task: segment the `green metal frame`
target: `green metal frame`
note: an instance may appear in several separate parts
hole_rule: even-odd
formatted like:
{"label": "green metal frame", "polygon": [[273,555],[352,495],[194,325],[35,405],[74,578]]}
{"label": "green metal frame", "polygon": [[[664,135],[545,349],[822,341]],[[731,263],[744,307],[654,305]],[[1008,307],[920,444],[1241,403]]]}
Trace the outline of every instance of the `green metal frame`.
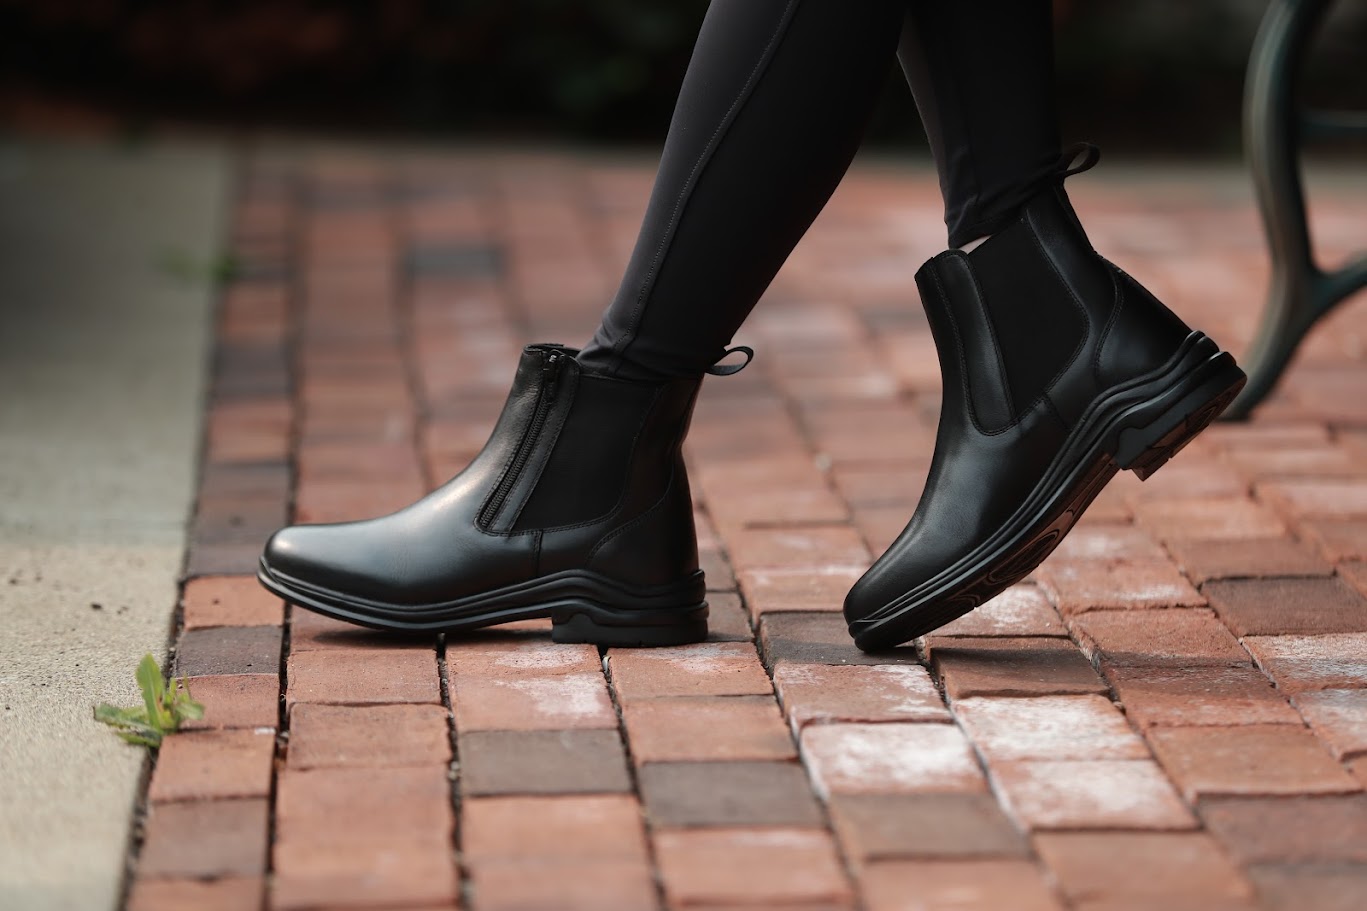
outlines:
{"label": "green metal frame", "polygon": [[1299,155],[1302,141],[1367,134],[1367,115],[1300,112],[1295,104],[1299,81],[1312,39],[1332,0],[1273,0],[1260,26],[1252,51],[1247,78],[1244,109],[1245,143],[1271,256],[1272,274],[1268,300],[1259,331],[1243,364],[1250,378],[1246,387],[1224,415],[1227,420],[1244,419],[1271,392],[1303,339],[1316,322],[1367,283],[1367,256],[1329,272],[1317,266],[1307,221]]}

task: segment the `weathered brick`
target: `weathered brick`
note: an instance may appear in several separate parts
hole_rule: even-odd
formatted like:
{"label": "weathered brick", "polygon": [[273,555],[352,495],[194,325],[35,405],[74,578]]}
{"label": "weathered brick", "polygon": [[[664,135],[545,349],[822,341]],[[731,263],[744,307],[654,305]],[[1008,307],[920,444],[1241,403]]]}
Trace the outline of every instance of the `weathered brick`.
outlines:
{"label": "weathered brick", "polygon": [[289,609],[290,653],[294,654],[310,651],[356,649],[366,650],[378,648],[402,648],[435,650],[437,638],[435,634],[406,634],[369,629],[293,606]]}
{"label": "weathered brick", "polygon": [[740,696],[736,697],[666,698],[630,701],[623,706],[623,715],[634,760],[638,763],[681,760],[783,760],[795,757],[796,752],[773,697]]}
{"label": "weathered brick", "polygon": [[185,732],[165,739],[158,753],[158,761],[149,790],[149,799],[155,802],[225,798],[265,797],[269,795],[275,744],[274,729],[258,731],[236,730]]}
{"label": "weathered brick", "polygon": [[1038,586],[1027,584],[1017,584],[972,611],[936,630],[936,637],[956,636],[975,637],[1003,636],[1010,637],[1052,636],[1065,637],[1068,631],[1048,598]]}
{"label": "weathered brick", "polygon": [[1295,706],[1317,735],[1337,758],[1347,758],[1367,753],[1367,689],[1342,689],[1303,693],[1294,697]]}
{"label": "weathered brick", "polygon": [[1272,504],[1285,514],[1301,518],[1309,517],[1342,519],[1367,517],[1367,479],[1315,479],[1288,479],[1259,483],[1256,488],[1258,496]]}
{"label": "weathered brick", "polygon": [[997,802],[990,794],[970,793],[917,793],[913,794],[838,795],[831,797],[830,808],[834,827],[845,853],[858,861],[898,858],[963,859],[978,857],[1026,857],[1029,853],[1028,843],[1001,810]]}
{"label": "weathered brick", "polygon": [[184,911],[189,908],[198,911],[258,911],[265,908],[264,880],[260,877],[222,877],[210,880],[188,879],[135,879],[128,895],[127,911]]}
{"label": "weathered brick", "polygon": [[825,797],[836,794],[859,794],[982,791],[986,785],[970,743],[955,725],[928,723],[890,723],[886,724],[837,724],[811,725],[803,730],[801,741],[802,756],[818,793]]}
{"label": "weathered brick", "polygon": [[1367,687],[1367,633],[1348,633],[1313,636],[1270,636],[1246,637],[1243,642],[1258,664],[1276,683],[1280,690],[1291,693],[1322,689]]}
{"label": "weathered brick", "polygon": [[1249,662],[1249,655],[1209,609],[1174,609],[1158,611],[1097,611],[1074,618],[1073,625],[1085,652],[1096,661],[1109,665],[1159,667],[1230,666]]}
{"label": "weathered brick", "polygon": [[954,703],[954,713],[976,747],[992,763],[1021,760],[1143,759],[1149,756],[1146,746],[1130,727],[1123,716],[1107,698],[1097,695],[1065,695],[1028,698],[1001,698],[981,697],[958,700]]}
{"label": "weathered brick", "polygon": [[447,763],[451,757],[447,712],[444,707],[436,705],[396,705],[340,706],[299,703],[291,709],[288,766],[295,769],[356,767],[377,768]]}
{"label": "weathered brick", "polygon": [[1309,908],[1318,911],[1356,911],[1360,908],[1362,896],[1367,895],[1367,868],[1360,864],[1352,865],[1315,863],[1311,864],[1278,864],[1258,865],[1250,868],[1249,873],[1256,886],[1264,907],[1276,911],[1302,911]]}
{"label": "weathered brick", "polygon": [[541,673],[511,674],[488,678],[463,672],[452,679],[451,696],[455,712],[457,729],[462,732],[482,730],[554,730],[584,728],[616,728],[618,721],[609,696],[607,682],[600,671],[554,675]]}
{"label": "weathered brick", "polygon": [[965,638],[933,637],[926,641],[928,654],[951,699],[962,699],[974,696],[1022,696],[1068,694],[1107,693],[1108,687],[1079,649],[1068,640],[1041,637],[1019,638]]}
{"label": "weathered brick", "polygon": [[1144,899],[1165,908],[1168,898],[1205,900],[1213,904],[1218,901],[1252,897],[1249,884],[1208,834],[1192,832],[1083,832],[1077,833],[1043,833],[1035,836],[1034,845],[1044,863],[1053,871],[1065,896],[1074,902],[1095,901],[1109,898]]}
{"label": "weathered brick", "polygon": [[1232,794],[1257,795],[1336,793],[1357,790],[1358,785],[1305,728],[1288,725],[1250,725],[1228,728],[1153,728],[1147,733],[1157,756],[1189,801],[1204,795]]}
{"label": "weathered brick", "polygon": [[1100,759],[1096,760],[1041,760],[992,762],[991,775],[1005,807],[1021,826],[1031,829],[1191,829],[1198,825],[1156,763],[1149,759]]}
{"label": "weathered brick", "polygon": [[1050,556],[1051,563],[1091,561],[1099,560],[1113,563],[1166,561],[1169,556],[1162,546],[1145,530],[1132,524],[1095,524],[1090,526],[1076,528],[1061,541]]}
{"label": "weathered brick", "polygon": [[424,649],[378,648],[371,650],[313,651],[290,655],[288,663],[289,687],[286,695],[289,706],[301,702],[334,704],[441,703],[435,654]]}
{"label": "weathered brick", "polygon": [[1035,570],[1035,575],[1050,594],[1059,610],[1066,616],[1095,610],[1188,607],[1205,605],[1205,600],[1171,562],[1167,560],[1117,564],[1100,561],[1088,561],[1052,563],[1047,561]]}
{"label": "weathered brick", "polygon": [[187,582],[182,596],[183,620],[186,630],[222,626],[254,626],[277,625],[283,621],[283,602],[263,588],[254,576],[201,576]]}
{"label": "weathered brick", "polygon": [[1218,581],[1209,583],[1202,589],[1223,621],[1237,636],[1338,633],[1367,631],[1367,599],[1339,579],[1330,577]]}
{"label": "weathered brick", "polygon": [[265,873],[268,830],[269,802],[263,798],[192,801],[153,804],[149,809],[144,830],[144,841],[138,859],[138,876],[142,878],[213,878],[225,876],[259,876]]}
{"label": "weathered brick", "polygon": [[494,631],[447,642],[447,671],[456,682],[463,677],[484,678],[520,679],[533,675],[559,675],[575,673],[601,673],[601,662],[596,648],[591,645],[564,645],[553,642],[544,635],[528,636],[508,632],[506,626]]}
{"label": "weathered brick", "polygon": [[1063,908],[1042,871],[1032,862],[1024,860],[958,860],[951,862],[890,860],[872,863],[863,872],[862,883],[869,911],[898,911],[908,908],[908,896],[914,896],[919,905],[926,908],[987,909],[1011,908],[1015,911],[1059,911]]}
{"label": "weathered brick", "polygon": [[907,646],[881,651],[875,655],[866,654],[855,646],[841,615],[827,612],[765,613],[760,621],[760,643],[765,662],[771,668],[779,662],[838,665],[854,664],[918,663],[919,658],[914,647]]}
{"label": "weathered brick", "polygon": [[1301,522],[1300,527],[1309,540],[1313,541],[1325,559],[1334,563],[1350,560],[1367,560],[1367,519],[1318,519]]}
{"label": "weathered brick", "polygon": [[203,719],[186,722],[182,729],[187,731],[209,729],[252,728],[276,727],[279,715],[280,681],[278,674],[230,674],[187,678],[187,687],[192,698],[204,705],[205,710]]}
{"label": "weathered brick", "polygon": [[830,834],[822,830],[778,828],[753,828],[749,829],[689,829],[658,832],[653,839],[666,898],[670,906],[734,904],[777,906],[787,903],[847,903],[852,895]]}
{"label": "weathered brick", "polygon": [[645,764],[639,772],[641,794],[653,827],[732,826],[783,826],[820,827],[823,823],[821,812],[802,766],[794,762],[653,762]]}
{"label": "weathered brick", "polygon": [[753,645],[746,643],[703,643],[689,646],[649,649],[614,649],[609,652],[607,661],[614,689],[622,701],[663,696],[706,696],[769,695],[774,689]]}
{"label": "weathered brick", "polygon": [[840,525],[827,527],[755,528],[738,530],[728,537],[731,562],[739,572],[762,568],[793,568],[866,566],[870,560],[868,551],[856,531],[850,526]]}
{"label": "weathered brick", "polygon": [[1153,500],[1134,504],[1136,520],[1162,539],[1250,539],[1264,537],[1280,537],[1286,534],[1285,526],[1275,513],[1245,496]]}
{"label": "weathered brick", "polygon": [[471,889],[479,911],[527,911],[531,909],[553,908],[557,911],[659,911],[655,883],[649,865],[643,861],[592,858],[550,859],[503,858],[473,862],[469,869]]}
{"label": "weathered brick", "polygon": [[465,857],[472,863],[494,860],[590,859],[646,862],[647,852],[640,804],[632,795],[583,795],[471,797],[462,803],[462,846]]}
{"label": "weathered brick", "polygon": [[1192,582],[1198,585],[1217,579],[1261,579],[1269,577],[1325,576],[1332,573],[1332,567],[1309,546],[1297,540],[1283,537],[1236,540],[1178,539],[1169,542],[1168,547],[1180,567]]}
{"label": "weathered brick", "polygon": [[784,661],[774,667],[774,679],[785,716],[795,733],[806,724],[833,721],[877,722],[882,721],[949,721],[949,714],[926,670],[916,665],[843,666],[839,665],[795,664]]}
{"label": "weathered brick", "polygon": [[453,851],[444,839],[408,839],[317,844],[291,840],[275,845],[271,901],[272,911],[310,911],[317,908],[418,907],[452,907],[458,895],[458,879]]}
{"label": "weathered brick", "polygon": [[622,743],[616,731],[600,730],[567,730],[563,731],[478,731],[460,735],[458,740],[463,790],[470,795],[615,793],[631,791]]}
{"label": "weathered brick", "polygon": [[1335,861],[1350,863],[1367,863],[1367,794],[1317,796],[1208,798],[1201,802],[1200,811],[1205,824],[1241,864]]}
{"label": "weathered brick", "polygon": [[1265,675],[1249,666],[1222,667],[1166,668],[1109,666],[1106,672],[1129,718],[1142,727],[1162,726],[1213,726],[1267,723],[1296,724],[1298,719],[1287,699],[1273,687]]}
{"label": "weathered brick", "polygon": [[278,674],[281,650],[281,629],[277,626],[248,626],[190,630],[182,635],[176,652],[175,675],[189,677],[232,674]]}
{"label": "weathered brick", "polygon": [[824,611],[837,612],[841,610],[845,596],[853,585],[863,574],[865,567],[858,565],[751,569],[741,573],[739,579],[741,590],[752,616],[757,621],[761,615],[770,612],[795,611]]}

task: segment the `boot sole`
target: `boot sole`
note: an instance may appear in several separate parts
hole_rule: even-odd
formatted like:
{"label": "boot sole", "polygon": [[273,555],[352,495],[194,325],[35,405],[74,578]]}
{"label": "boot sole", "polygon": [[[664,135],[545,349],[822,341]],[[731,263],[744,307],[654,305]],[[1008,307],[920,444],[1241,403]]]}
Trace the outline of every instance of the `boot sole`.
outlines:
{"label": "boot sole", "polygon": [[1230,355],[1222,351],[1200,332],[1193,333],[1165,369],[1112,389],[1088,410],[1048,472],[1024,504],[993,538],[941,574],[879,610],[869,620],[850,623],[850,631],[859,649],[869,651],[896,646],[932,631],[964,615],[1024,578],[1054,550],[1104,487],[1120,470],[1131,470],[1146,481],[1230,406],[1247,379]]}
{"label": "boot sole", "polygon": [[603,576],[585,571],[568,571],[451,602],[417,606],[397,605],[363,599],[296,580],[273,569],[262,559],[257,577],[265,588],[290,603],[326,616],[373,629],[411,633],[454,633],[522,620],[549,618],[552,622],[552,640],[558,643],[584,643],[614,647],[660,647],[695,643],[707,638],[708,603],[701,597],[704,586],[701,571],[681,585],[665,589],[633,590]]}

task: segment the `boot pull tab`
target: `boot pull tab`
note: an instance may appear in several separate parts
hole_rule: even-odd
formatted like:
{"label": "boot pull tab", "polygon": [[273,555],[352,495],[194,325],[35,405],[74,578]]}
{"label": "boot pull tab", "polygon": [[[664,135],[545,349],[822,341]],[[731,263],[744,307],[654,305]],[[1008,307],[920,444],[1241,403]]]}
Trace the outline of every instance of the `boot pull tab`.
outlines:
{"label": "boot pull tab", "polygon": [[1091,169],[1099,162],[1100,156],[1099,146],[1088,142],[1080,142],[1072,145],[1062,154],[1056,166],[1058,179],[1062,180]]}
{"label": "boot pull tab", "polygon": [[[710,375],[719,376],[733,375],[743,370],[754,358],[754,349],[743,345],[727,349],[717,363],[710,367],[705,372]],[[736,353],[740,353],[745,356],[745,360],[736,364],[723,364],[719,362]]]}

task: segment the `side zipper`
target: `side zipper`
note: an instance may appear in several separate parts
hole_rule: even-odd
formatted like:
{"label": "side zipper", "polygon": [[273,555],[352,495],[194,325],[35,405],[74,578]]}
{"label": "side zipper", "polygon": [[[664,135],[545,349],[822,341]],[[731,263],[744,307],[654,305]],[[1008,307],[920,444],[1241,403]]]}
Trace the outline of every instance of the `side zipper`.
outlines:
{"label": "side zipper", "polygon": [[533,450],[555,399],[563,353],[559,351],[550,351],[542,367],[542,379],[532,419],[519,444],[513,459],[495,491],[479,515],[478,522],[481,527],[487,528],[497,516],[510,492],[515,485]]}

